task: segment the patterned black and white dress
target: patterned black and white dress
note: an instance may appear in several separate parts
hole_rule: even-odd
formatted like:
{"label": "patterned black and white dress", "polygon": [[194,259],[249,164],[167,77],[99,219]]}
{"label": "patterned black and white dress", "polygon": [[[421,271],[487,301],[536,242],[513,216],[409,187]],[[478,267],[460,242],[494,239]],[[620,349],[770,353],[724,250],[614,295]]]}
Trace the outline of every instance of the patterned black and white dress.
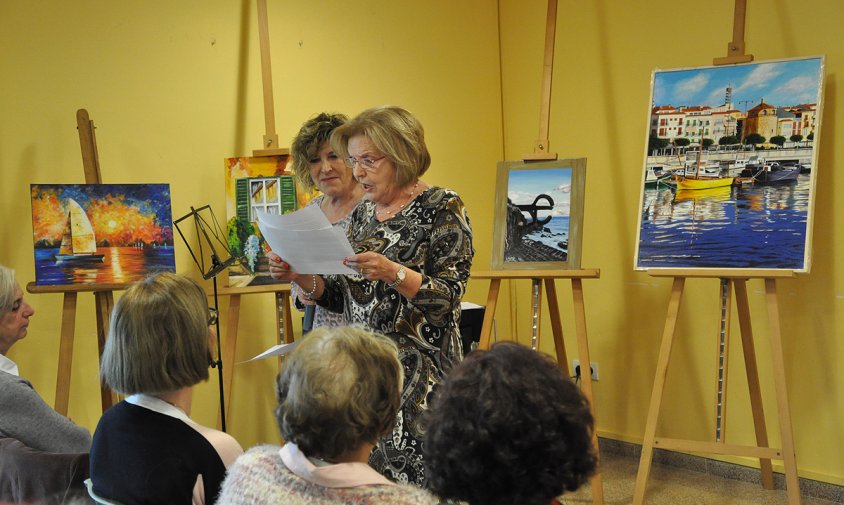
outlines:
{"label": "patterned black and white dress", "polygon": [[350,324],[359,324],[393,338],[399,348],[399,356],[404,372],[402,402],[394,430],[379,441],[370,458],[370,465],[393,480],[424,486],[425,480],[422,457],[423,430],[420,425],[420,413],[427,408],[429,394],[455,363],[463,358],[459,328],[461,298],[465,292],[474,253],[471,226],[463,202],[455,191],[431,186],[395,215],[382,223],[375,218],[375,203],[365,200],[352,212],[348,233],[356,253],[374,251],[423,275],[422,284],[415,298],[407,299],[383,282],[370,281],[358,275],[325,275],[325,292],[317,303],[334,311],[344,311]]}

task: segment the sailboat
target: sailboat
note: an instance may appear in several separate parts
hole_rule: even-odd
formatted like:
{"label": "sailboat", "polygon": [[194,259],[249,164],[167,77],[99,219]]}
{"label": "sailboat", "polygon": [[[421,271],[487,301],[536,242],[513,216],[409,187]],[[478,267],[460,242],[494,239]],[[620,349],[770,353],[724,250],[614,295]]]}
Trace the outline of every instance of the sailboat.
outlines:
{"label": "sailboat", "polygon": [[104,254],[96,254],[96,241],[92,226],[83,208],[73,199],[68,199],[67,202],[69,210],[59,253],[54,256],[58,265],[67,264],[104,262]]}
{"label": "sailboat", "polygon": [[701,139],[697,160],[695,174],[689,175],[685,173],[681,174],[675,174],[675,182],[678,190],[697,190],[708,189],[731,186],[735,177],[725,177],[718,175],[707,175],[701,174],[702,145],[703,143]]}

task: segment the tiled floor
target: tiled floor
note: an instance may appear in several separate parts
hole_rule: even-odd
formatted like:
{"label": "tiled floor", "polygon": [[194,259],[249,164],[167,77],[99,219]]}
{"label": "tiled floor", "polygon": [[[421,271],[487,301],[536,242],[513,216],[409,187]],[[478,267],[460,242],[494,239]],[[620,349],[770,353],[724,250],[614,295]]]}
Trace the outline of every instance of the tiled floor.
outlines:
{"label": "tiled floor", "polygon": [[[649,475],[645,504],[652,505],[789,505],[786,492],[781,486],[774,490],[764,490],[760,484],[730,479],[707,473],[691,470],[678,465],[669,465],[653,463]],[[632,503],[633,492],[639,461],[637,455],[602,450],[602,463],[601,472],[603,483],[605,505],[627,505]],[[575,493],[563,496],[565,505],[592,504],[591,486],[587,484]],[[806,496],[804,491],[801,505],[830,505],[844,502],[844,493],[833,497],[836,501]]]}

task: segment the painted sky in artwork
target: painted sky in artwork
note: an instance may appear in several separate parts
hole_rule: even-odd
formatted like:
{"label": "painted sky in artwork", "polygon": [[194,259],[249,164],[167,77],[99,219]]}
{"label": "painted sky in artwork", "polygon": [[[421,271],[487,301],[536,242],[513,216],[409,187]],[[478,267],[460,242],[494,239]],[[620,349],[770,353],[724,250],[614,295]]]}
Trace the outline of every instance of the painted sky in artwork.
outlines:
{"label": "painted sky in artwork", "polygon": [[657,71],[654,76],[653,91],[653,106],[705,106],[716,107],[725,103],[725,89],[732,86],[732,102],[736,108],[743,112],[759,103],[763,98],[766,103],[778,106],[786,106],[817,102],[822,62],[821,57],[805,59],[670,71]]}
{"label": "painted sky in artwork", "polygon": [[509,171],[508,192],[508,198],[515,204],[532,204],[539,194],[548,194],[554,201],[554,209],[549,212],[543,211],[544,215],[561,216],[566,216],[570,215],[571,186],[572,168],[557,168],[555,169],[520,170],[513,170]]}
{"label": "painted sky in artwork", "polygon": [[90,220],[98,245],[107,244],[116,247],[130,245],[139,241],[149,244],[153,243],[173,245],[170,189],[168,184],[142,184],[42,185],[31,185],[34,243],[49,246],[61,242],[67,215],[66,199],[71,198],[81,205]]}

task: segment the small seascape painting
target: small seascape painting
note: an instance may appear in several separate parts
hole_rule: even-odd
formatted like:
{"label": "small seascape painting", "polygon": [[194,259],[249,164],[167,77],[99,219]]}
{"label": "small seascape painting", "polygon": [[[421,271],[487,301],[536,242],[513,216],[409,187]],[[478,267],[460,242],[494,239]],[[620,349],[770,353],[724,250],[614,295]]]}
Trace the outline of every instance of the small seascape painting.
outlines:
{"label": "small seascape painting", "polygon": [[496,196],[495,225],[493,237],[492,269],[508,269],[579,268],[582,236],[583,196],[585,185],[585,159],[569,159],[543,162],[499,161]]}
{"label": "small seascape painting", "polygon": [[309,202],[315,195],[305,191],[287,166],[290,159],[288,155],[257,157],[234,157],[225,159],[226,205],[226,233],[230,254],[239,259],[228,268],[228,286],[237,287],[278,283],[269,276],[264,240],[256,223],[258,210],[274,214],[283,214],[297,210]]}
{"label": "small seascape painting", "polygon": [[149,273],[159,271],[175,271],[170,190],[168,184],[31,184],[31,197],[36,277],[36,285],[104,284],[128,284],[139,280]]}
{"label": "small seascape painting", "polygon": [[647,126],[647,144],[642,179],[634,269],[666,268],[679,269],[779,269],[806,272],[810,270],[812,217],[816,182],[818,145],[821,127],[824,57],[814,57],[723,66],[653,71]]}

